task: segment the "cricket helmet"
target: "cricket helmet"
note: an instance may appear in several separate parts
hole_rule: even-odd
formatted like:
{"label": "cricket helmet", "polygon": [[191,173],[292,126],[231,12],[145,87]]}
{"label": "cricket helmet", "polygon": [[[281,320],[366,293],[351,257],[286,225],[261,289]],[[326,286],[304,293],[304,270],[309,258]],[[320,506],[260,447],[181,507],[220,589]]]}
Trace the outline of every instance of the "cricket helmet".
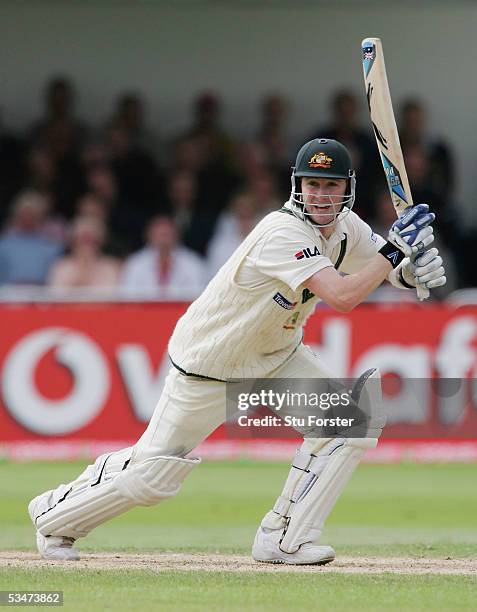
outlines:
{"label": "cricket helmet", "polygon": [[[350,154],[344,145],[335,140],[329,139],[313,139],[302,146],[297,155],[295,165],[292,169],[292,189],[290,202],[293,212],[302,219],[321,226],[328,226],[332,225],[339,219],[348,214],[355,202],[355,172],[352,167]],[[347,179],[347,187],[345,196],[325,195],[321,197],[329,197],[335,208],[334,218],[328,223],[321,225],[312,220],[306,209],[306,203],[301,187],[301,181],[302,177],[318,178]]]}

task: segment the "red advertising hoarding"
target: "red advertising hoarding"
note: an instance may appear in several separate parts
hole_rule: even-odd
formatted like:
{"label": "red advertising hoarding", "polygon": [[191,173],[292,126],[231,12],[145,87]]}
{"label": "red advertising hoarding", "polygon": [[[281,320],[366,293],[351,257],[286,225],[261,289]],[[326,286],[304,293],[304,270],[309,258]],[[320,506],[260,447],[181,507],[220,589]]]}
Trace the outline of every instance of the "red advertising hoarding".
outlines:
{"label": "red advertising hoarding", "polygon": [[[152,413],[168,369],[167,342],[177,320],[186,308],[186,304],[153,303],[149,304],[22,304],[0,306],[1,327],[0,364],[0,453],[11,458],[38,458],[93,456],[107,449],[131,444],[141,435]],[[442,306],[369,306],[361,307],[349,314],[341,314],[319,307],[307,323],[305,339],[338,377],[355,377],[368,367],[379,367],[384,377],[385,398],[388,404],[410,396],[405,411],[393,418],[392,413],[375,456],[384,459],[403,458],[403,439],[414,449],[412,456],[451,457],[477,459],[477,387],[475,383],[477,366],[477,307],[455,309]],[[297,440],[260,442],[256,440],[228,441],[224,429],[218,429],[201,448],[207,456],[233,456],[243,453],[246,445],[250,456],[284,456],[297,446]],[[417,390],[411,388],[413,379],[422,379]]]}

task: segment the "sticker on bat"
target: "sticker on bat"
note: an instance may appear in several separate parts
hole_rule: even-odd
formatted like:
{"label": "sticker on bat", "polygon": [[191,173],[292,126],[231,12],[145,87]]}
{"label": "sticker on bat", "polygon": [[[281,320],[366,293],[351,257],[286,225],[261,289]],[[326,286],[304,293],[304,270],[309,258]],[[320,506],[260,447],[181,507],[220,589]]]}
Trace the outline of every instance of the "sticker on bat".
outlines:
{"label": "sticker on bat", "polygon": [[375,60],[376,56],[376,49],[375,45],[372,41],[366,40],[362,42],[363,60],[363,65],[366,78],[367,77]]}
{"label": "sticker on bat", "polygon": [[407,204],[407,199],[402,187],[402,183],[399,171],[385,155],[381,152],[381,156],[386,177],[389,186],[393,193],[399,197],[403,201]]}

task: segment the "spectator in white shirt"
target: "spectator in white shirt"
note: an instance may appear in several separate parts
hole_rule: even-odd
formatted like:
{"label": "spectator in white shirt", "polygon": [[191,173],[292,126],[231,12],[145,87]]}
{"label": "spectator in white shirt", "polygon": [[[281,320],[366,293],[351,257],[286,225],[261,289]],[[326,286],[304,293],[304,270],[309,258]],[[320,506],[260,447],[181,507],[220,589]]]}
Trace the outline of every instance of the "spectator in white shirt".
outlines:
{"label": "spectator in white shirt", "polygon": [[205,286],[205,265],[199,256],[192,251],[180,245],[176,226],[171,218],[163,216],[157,216],[150,221],[146,229],[147,243],[145,247],[128,258],[124,265],[120,286],[123,292],[129,296],[140,297],[156,297],[160,299],[179,300],[196,298]]}
{"label": "spectator in white shirt", "polygon": [[209,244],[207,255],[207,268],[208,278],[212,278],[219,269],[228,259],[231,255],[253,228],[262,216],[257,210],[254,199],[249,194],[239,194],[232,199],[226,211],[220,217],[217,223],[215,232]]}

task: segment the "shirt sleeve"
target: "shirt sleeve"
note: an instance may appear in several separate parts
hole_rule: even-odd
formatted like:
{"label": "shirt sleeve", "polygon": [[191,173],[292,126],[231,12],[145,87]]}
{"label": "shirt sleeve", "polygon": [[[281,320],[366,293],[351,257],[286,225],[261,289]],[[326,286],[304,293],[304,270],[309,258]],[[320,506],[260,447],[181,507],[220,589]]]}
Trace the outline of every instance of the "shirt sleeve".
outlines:
{"label": "shirt sleeve", "polygon": [[385,244],[386,240],[379,235],[375,233],[369,225],[359,217],[355,216],[355,220],[353,230],[353,239],[351,248],[348,255],[339,270],[349,274],[358,272],[373,259],[379,250]]}
{"label": "shirt sleeve", "polygon": [[[351,250],[349,258],[341,269],[348,274],[357,272],[365,266],[376,254],[386,241],[383,237],[373,231],[368,224],[358,217],[356,217],[357,222],[355,226],[355,244]],[[402,262],[396,269],[392,269],[387,278],[388,281],[394,286],[401,289],[410,288],[405,284],[403,284],[399,274],[404,262]]]}
{"label": "shirt sleeve", "polygon": [[287,226],[272,233],[265,237],[262,246],[255,259],[254,264],[259,271],[269,277],[278,279],[286,284],[294,291],[305,281],[324,268],[334,266],[329,258],[321,255],[317,247],[308,234],[292,226]]}

